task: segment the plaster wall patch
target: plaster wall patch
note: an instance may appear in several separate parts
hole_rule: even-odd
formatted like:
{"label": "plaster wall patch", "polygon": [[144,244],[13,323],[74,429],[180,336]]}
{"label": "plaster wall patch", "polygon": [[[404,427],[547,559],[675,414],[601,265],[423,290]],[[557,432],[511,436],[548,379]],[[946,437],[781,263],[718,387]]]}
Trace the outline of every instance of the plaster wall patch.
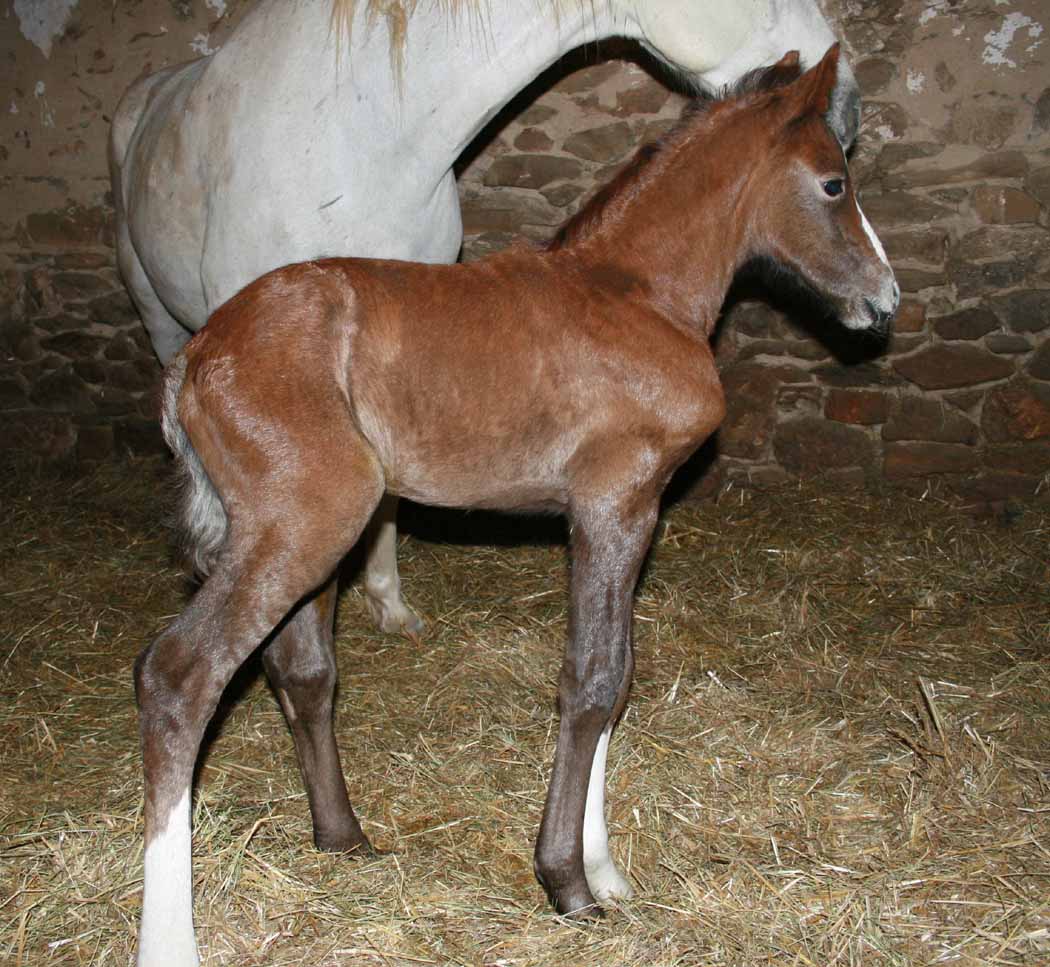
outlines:
{"label": "plaster wall patch", "polygon": [[77,6],[78,0],[14,0],[13,7],[21,32],[25,38],[39,48],[46,58],[50,57],[53,41],[62,35],[73,9]]}
{"label": "plaster wall patch", "polygon": [[216,48],[211,47],[209,42],[210,38],[207,34],[202,33],[198,33],[189,44],[191,49],[200,56],[208,56],[215,53],[220,48]]}
{"label": "plaster wall patch", "polygon": [[[986,45],[982,54],[982,61],[987,65],[1017,68],[1017,63],[1006,54],[1018,32],[1026,28],[1029,39],[1038,39],[1043,32],[1043,26],[1024,14],[1014,12],[1006,15],[999,30],[988,32],[984,38]],[[1038,45],[1038,41],[1028,48],[1028,52]]]}

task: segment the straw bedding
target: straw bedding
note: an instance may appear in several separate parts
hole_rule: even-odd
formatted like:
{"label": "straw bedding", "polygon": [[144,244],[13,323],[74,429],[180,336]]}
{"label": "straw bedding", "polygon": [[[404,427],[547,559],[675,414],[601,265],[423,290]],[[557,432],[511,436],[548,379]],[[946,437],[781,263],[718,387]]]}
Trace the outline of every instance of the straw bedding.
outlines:
{"label": "straw bedding", "polygon": [[[579,926],[552,915],[530,870],[556,733],[555,683],[566,622],[566,565],[561,525],[411,511],[400,562],[407,595],[429,622],[419,641],[374,632],[355,581],[343,593],[336,632],[341,686],[337,725],[353,802],[382,856],[363,862],[317,853],[287,728],[255,660],[233,682],[202,755],[195,805],[196,912],[205,963],[295,965],[781,965],[1047,964],[1050,955],[1050,510],[1038,503],[982,517],[934,495],[831,493],[814,484],[767,493],[730,490],[716,500],[668,508],[636,602],[637,674],[628,713],[613,743],[609,789],[611,846],[638,890],[597,926]],[[0,962],[18,964],[126,964],[131,956],[141,892],[141,783],[130,669],[135,654],[179,609],[189,590],[169,550],[167,469],[143,462],[71,479],[12,473],[0,486],[0,762]]]}

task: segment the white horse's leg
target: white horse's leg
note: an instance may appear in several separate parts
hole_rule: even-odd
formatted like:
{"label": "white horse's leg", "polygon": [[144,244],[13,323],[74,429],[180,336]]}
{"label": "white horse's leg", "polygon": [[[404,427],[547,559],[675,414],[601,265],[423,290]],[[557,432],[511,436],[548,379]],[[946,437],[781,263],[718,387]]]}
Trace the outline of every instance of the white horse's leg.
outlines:
{"label": "white horse's leg", "polygon": [[583,828],[583,861],[585,878],[592,893],[599,902],[609,899],[627,899],[633,894],[633,887],[613,862],[609,850],[608,835],[604,812],[604,795],[607,754],[612,728],[610,724],[601,734],[593,758],[589,778]]}
{"label": "white horse's leg", "polygon": [[193,927],[192,908],[190,791],[187,787],[169,814],[164,829],[152,837],[145,849],[143,903],[139,939],[137,967],[197,967],[199,960]]}
{"label": "white horse's leg", "polygon": [[423,621],[410,609],[401,596],[400,583],[397,567],[397,538],[396,521],[398,498],[388,494],[382,499],[368,527],[364,587],[369,608],[376,623],[385,632],[402,632],[417,633],[424,629]]}

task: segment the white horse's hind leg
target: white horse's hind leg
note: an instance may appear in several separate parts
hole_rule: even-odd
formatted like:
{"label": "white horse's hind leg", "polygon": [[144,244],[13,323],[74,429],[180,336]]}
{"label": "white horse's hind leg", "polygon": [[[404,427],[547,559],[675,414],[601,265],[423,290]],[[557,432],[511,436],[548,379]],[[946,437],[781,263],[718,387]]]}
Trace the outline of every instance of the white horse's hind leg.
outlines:
{"label": "white horse's hind leg", "polygon": [[197,967],[199,961],[193,926],[192,906],[190,793],[188,787],[170,813],[164,829],[152,838],[145,850],[143,902],[137,963],[138,967]]}
{"label": "white horse's hind leg", "polygon": [[633,894],[633,888],[614,863],[609,852],[608,835],[604,813],[604,794],[607,754],[612,728],[610,724],[599,738],[593,759],[589,778],[583,828],[583,861],[585,878],[592,894],[599,902],[609,899],[627,899]]}
{"label": "white horse's hind leg", "polygon": [[380,629],[386,632],[399,632],[418,633],[424,628],[423,622],[407,605],[401,596],[400,583],[397,567],[397,542],[396,519],[398,498],[388,494],[383,497],[368,527],[366,534],[368,542],[364,584],[367,602],[373,617]]}

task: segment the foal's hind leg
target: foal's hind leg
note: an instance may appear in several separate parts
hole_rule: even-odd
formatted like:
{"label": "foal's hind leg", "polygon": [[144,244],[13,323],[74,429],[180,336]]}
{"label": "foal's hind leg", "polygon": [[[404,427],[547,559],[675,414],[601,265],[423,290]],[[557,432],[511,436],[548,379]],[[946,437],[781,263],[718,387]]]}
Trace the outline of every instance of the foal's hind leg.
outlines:
{"label": "foal's hind leg", "polygon": [[350,427],[329,427],[332,450],[324,453],[322,466],[312,466],[309,443],[286,438],[278,452],[297,468],[294,476],[267,475],[256,464],[230,467],[235,454],[207,468],[221,494],[242,511],[240,519],[231,515],[227,543],[213,572],[183,613],[141,656],[135,667],[144,768],[146,844],[142,917],[138,960],[140,967],[195,967],[198,960],[193,930],[190,848],[190,799],[193,769],[203,732],[227,683],[243,661],[303,597],[325,583],[364,527],[379,500],[384,485],[377,460],[357,434]]}
{"label": "foal's hind leg", "polygon": [[380,629],[387,632],[419,633],[423,628],[423,622],[405,602],[402,596],[397,566],[397,538],[396,521],[398,498],[387,493],[381,501],[366,533],[365,594],[370,611]]}
{"label": "foal's hind leg", "polygon": [[315,845],[321,850],[371,852],[370,844],[362,831],[349,801],[333,728],[333,700],[337,677],[333,640],[333,624],[338,582],[334,578],[313,597],[304,602],[290,618],[263,652],[263,664],[281,703],[294,739],[313,821]]}

